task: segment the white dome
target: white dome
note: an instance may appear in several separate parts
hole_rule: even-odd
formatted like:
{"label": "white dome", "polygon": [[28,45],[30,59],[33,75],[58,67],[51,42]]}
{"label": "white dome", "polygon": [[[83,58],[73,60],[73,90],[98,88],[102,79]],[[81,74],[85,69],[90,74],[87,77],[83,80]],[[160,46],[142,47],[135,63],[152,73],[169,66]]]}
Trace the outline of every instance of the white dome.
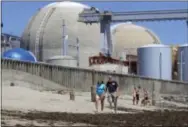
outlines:
{"label": "white dome", "polygon": [[111,28],[112,37],[113,47],[113,56],[116,57],[121,53],[119,52],[123,52],[124,49],[126,49],[130,48],[129,53],[133,55],[136,55],[137,50],[136,48],[149,44],[159,44],[160,42],[159,38],[150,30],[140,26],[132,24],[133,23],[129,22],[127,23],[122,23],[114,25]]}
{"label": "white dome", "polygon": [[[57,55],[62,55],[62,50],[63,46],[62,41],[62,35],[63,31],[62,27],[64,19],[66,27],[66,32],[68,36],[68,41],[66,42],[70,45],[76,45],[76,40],[77,36],[79,38],[80,46],[80,67],[88,67],[88,57],[94,55],[98,54],[100,50],[100,29],[99,24],[97,24],[87,25],[83,23],[77,22],[78,18],[78,14],[85,8],[88,8],[89,6],[78,3],[65,1],[67,2],[58,2],[52,3],[46,6],[41,9],[30,19],[29,23],[25,29],[22,36],[23,43],[22,47],[31,50],[34,54],[35,52],[35,42],[37,42],[37,34],[39,37],[39,44],[40,49],[36,56],[41,59],[40,60],[44,61],[47,59]],[[68,46],[68,50],[67,55],[75,57],[77,52],[75,48]]]}

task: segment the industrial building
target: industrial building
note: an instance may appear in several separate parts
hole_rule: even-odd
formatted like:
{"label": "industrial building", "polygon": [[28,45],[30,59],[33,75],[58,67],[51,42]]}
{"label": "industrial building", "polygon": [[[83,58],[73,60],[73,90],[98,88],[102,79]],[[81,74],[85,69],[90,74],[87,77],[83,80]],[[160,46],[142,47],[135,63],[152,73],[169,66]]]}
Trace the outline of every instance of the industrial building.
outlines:
{"label": "industrial building", "polygon": [[[77,49],[75,48],[76,44],[76,39],[79,38],[79,46],[80,50],[79,55],[79,67],[89,68],[89,57],[94,56],[98,56],[99,52],[100,52],[101,44],[103,41],[100,37],[100,32],[99,34],[100,29],[99,24],[86,25],[77,21],[79,13],[85,8],[89,8],[88,6],[79,3],[71,2],[57,2],[48,5],[40,9],[30,20],[23,33],[22,38],[23,43],[22,43],[21,47],[31,51],[34,53],[39,61],[45,61],[50,58],[56,56],[63,55],[63,36],[64,34],[68,35],[67,44],[67,54],[65,55],[71,56],[77,59]],[[112,31],[113,49],[114,47],[113,54],[113,58],[119,58],[120,51],[124,53],[124,47],[128,49],[129,48],[134,48],[134,55],[136,55],[136,48],[145,44],[151,44],[160,43],[160,41],[156,35],[149,30],[145,28],[135,25],[131,23],[124,23],[113,26]],[[63,29],[63,22],[64,20],[65,29]]]}
{"label": "industrial building", "polygon": [[[23,33],[22,38],[23,43],[21,47],[33,52],[39,61],[45,61],[52,57],[57,56],[63,55],[63,35],[68,35],[66,40],[68,45],[67,51],[67,55],[73,57],[77,60],[77,50],[75,47],[77,43],[77,38],[80,43],[79,49],[80,47],[80,52],[79,56],[81,56],[79,62],[80,67],[84,68],[88,68],[88,60],[89,56],[96,55],[100,52],[100,33],[99,24],[87,25],[77,22],[78,14],[85,8],[89,8],[89,6],[78,3],[65,1],[66,2],[57,2],[47,5],[39,10],[30,20]],[[63,29],[63,25],[66,27]]]}
{"label": "industrial building", "polygon": [[1,51],[3,52],[13,48],[19,48],[21,43],[21,38],[17,36],[11,34],[3,33],[1,35]]}
{"label": "industrial building", "polygon": [[32,52],[36,57],[37,60],[41,62],[46,62],[50,64],[84,68],[97,70],[125,74],[137,74],[141,76],[171,80],[172,79],[176,79],[181,72],[181,77],[178,79],[186,80],[187,73],[182,70],[188,70],[184,65],[188,61],[182,60],[186,55],[182,56],[180,50],[187,49],[182,46],[178,50],[178,46],[170,46],[162,45],[159,37],[149,29],[137,25],[130,22],[117,23],[111,26],[110,32],[112,44],[112,52],[111,57],[107,57],[101,50],[109,48],[105,45],[106,41],[100,34],[101,29],[100,24],[92,23],[87,25],[84,23],[78,21],[80,13],[85,9],[90,9],[89,6],[73,2],[65,1],[63,2],[56,2],[45,6],[37,11],[35,15],[32,16],[24,30],[22,37],[18,39],[20,42],[20,47]]}

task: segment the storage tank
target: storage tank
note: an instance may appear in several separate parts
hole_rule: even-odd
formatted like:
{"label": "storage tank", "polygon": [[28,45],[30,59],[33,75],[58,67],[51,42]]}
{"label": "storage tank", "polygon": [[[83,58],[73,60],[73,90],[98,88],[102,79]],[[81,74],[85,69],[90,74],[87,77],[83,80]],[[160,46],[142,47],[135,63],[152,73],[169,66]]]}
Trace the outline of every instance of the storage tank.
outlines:
{"label": "storage tank", "polygon": [[170,47],[170,46],[159,44],[153,44],[149,45],[143,46],[137,49],[138,57],[137,67],[138,69],[138,75],[145,77],[147,77],[159,79],[171,80],[172,78],[172,51]]}
{"label": "storage tank", "polygon": [[77,67],[77,60],[72,57],[73,56],[54,56],[46,60],[47,63],[55,65],[64,66],[73,67]]}
{"label": "storage tank", "polygon": [[128,74],[128,67],[126,66],[116,64],[112,64],[108,63],[107,64],[93,65],[91,68],[95,70],[99,71],[112,72],[110,73],[114,72],[112,73],[124,74]]}
{"label": "storage tank", "polygon": [[178,72],[179,78],[180,80],[188,82],[188,44],[183,45],[179,46],[178,51]]}

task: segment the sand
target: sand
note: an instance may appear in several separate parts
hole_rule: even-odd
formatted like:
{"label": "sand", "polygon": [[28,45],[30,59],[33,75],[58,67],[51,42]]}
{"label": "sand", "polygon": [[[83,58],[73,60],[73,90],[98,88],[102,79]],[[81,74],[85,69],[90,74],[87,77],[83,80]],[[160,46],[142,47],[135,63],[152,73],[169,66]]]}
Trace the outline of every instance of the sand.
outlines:
{"label": "sand", "polygon": [[[87,113],[94,114],[95,112],[95,106],[93,102],[91,102],[90,92],[75,92],[75,101],[70,100],[69,92],[61,94],[58,94],[58,91],[53,91],[42,89],[41,88],[37,89],[37,86],[33,88],[32,84],[24,84],[24,82],[17,82],[14,86],[10,86],[8,82],[4,82],[2,88],[2,109],[8,111],[14,111],[31,112],[35,111],[52,112],[57,112],[78,113]],[[161,109],[161,107],[152,106],[148,106],[144,107],[139,105],[135,106],[136,105],[132,105],[132,97],[127,95],[121,95],[118,101],[118,107],[124,108],[127,110],[119,110],[116,112],[121,113],[133,113],[140,112],[143,110],[147,110],[152,111]],[[40,126],[47,126],[51,125],[51,121],[42,121],[22,119],[10,116],[5,114],[4,116],[3,114],[3,120],[4,125],[13,126],[17,124],[25,126],[33,125]],[[72,123],[60,121],[53,121],[53,125],[58,126],[63,126],[61,125],[70,126],[68,125],[74,126],[78,125],[83,126],[87,126],[86,124],[82,123]],[[103,112],[98,112],[101,113],[114,113],[114,111],[113,110],[109,108],[109,103],[108,105],[107,100],[105,100],[105,108]],[[184,106],[186,105],[170,102],[167,103],[171,103],[175,104],[179,106]]]}
{"label": "sand", "polygon": [[[9,71],[4,70],[2,77],[2,92],[2,106],[3,111],[15,111],[30,112],[34,111],[53,112],[81,113],[85,113],[94,114],[95,112],[95,106],[93,102],[91,102],[91,96],[90,92],[81,92],[75,91],[75,101],[71,101],[70,98],[69,93],[66,88],[60,85],[33,75],[30,75],[25,73],[23,74],[16,72],[12,78]],[[118,105],[119,109],[116,113],[132,113],[141,112],[144,110],[154,111],[155,110],[164,109],[164,105],[156,106],[148,106],[144,107],[139,105],[132,105],[132,97],[128,95],[121,95],[118,100]],[[10,126],[18,124],[25,126],[31,124],[38,126],[46,126],[51,124],[50,121],[42,121],[44,122],[33,120],[34,121],[23,119],[18,118],[11,116],[5,114],[1,116],[3,116],[3,121],[5,124]],[[160,102],[165,104],[174,105],[178,107],[188,107],[186,104],[176,103],[178,102],[172,102],[164,100],[160,100]],[[107,100],[105,100],[105,106],[104,111],[98,113],[115,113],[111,108],[110,110]],[[61,121],[53,121],[54,126],[63,125],[70,125],[70,123]],[[66,90],[62,95],[58,93],[59,90]],[[14,80],[15,86],[10,86],[10,83]],[[74,125],[85,125],[82,123],[74,123]]]}
{"label": "sand", "polygon": [[[19,86],[12,86],[14,87],[8,86],[3,86],[2,89],[2,108],[5,109],[12,110],[29,111],[34,110],[50,112],[64,112],[85,113],[94,113],[95,109],[94,103],[92,103],[90,97],[90,93],[88,92],[76,92],[75,101],[71,101],[69,97],[69,93],[63,95],[50,91],[38,91],[27,87]],[[121,108],[122,107],[137,109],[143,110],[141,109],[149,110],[153,110],[157,108],[155,107],[147,107],[133,106],[132,104],[131,97],[129,96],[125,96],[120,98],[118,104]],[[105,105],[106,107],[103,112],[106,113],[110,113],[114,111],[110,109],[109,110],[107,101],[106,100]],[[117,112],[121,113],[121,110]]]}

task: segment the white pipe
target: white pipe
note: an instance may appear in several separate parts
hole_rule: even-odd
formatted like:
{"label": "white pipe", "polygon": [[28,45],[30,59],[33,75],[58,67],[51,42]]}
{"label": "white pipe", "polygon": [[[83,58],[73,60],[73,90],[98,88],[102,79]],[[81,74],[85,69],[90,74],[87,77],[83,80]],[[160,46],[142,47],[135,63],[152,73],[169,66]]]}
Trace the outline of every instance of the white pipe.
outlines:
{"label": "white pipe", "polygon": [[65,21],[63,18],[62,25],[63,29],[62,27],[63,31],[62,32],[63,36],[62,34],[63,46],[63,55],[66,56],[67,54],[67,45],[68,35],[66,35]]}
{"label": "white pipe", "polygon": [[180,79],[182,82],[183,78],[183,51],[181,51],[180,54]]}
{"label": "white pipe", "polygon": [[66,35],[64,39],[64,41],[63,48],[64,46],[63,51],[63,55],[66,56],[67,54],[67,47],[68,49],[67,43],[68,39],[68,35]]}
{"label": "white pipe", "polygon": [[[188,35],[188,18],[186,22],[187,28],[187,35]],[[188,40],[188,36],[187,36],[187,40]],[[188,43],[188,41],[186,42]]]}
{"label": "white pipe", "polygon": [[159,60],[159,67],[160,71],[159,69],[160,73],[159,71],[160,75],[160,80],[162,77],[162,53],[160,53]]}
{"label": "white pipe", "polygon": [[79,67],[79,63],[80,57],[79,59],[80,51],[80,47],[79,38],[76,38],[77,44],[76,48],[77,46],[77,67]]}

